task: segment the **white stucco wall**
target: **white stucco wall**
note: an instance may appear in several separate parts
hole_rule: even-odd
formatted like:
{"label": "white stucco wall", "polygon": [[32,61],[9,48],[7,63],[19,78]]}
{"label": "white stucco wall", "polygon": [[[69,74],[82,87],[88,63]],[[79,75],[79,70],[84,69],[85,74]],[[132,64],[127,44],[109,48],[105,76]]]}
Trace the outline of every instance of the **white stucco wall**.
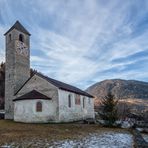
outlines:
{"label": "white stucco wall", "polygon": [[[33,123],[44,123],[53,121],[57,120],[55,119],[56,115],[55,110],[55,106],[52,100],[45,100],[41,99],[37,99],[35,100],[23,100],[15,101],[14,104],[14,121],[20,122]],[[38,101],[42,102],[42,112],[37,112],[36,109],[36,104]]]}
{"label": "white stucco wall", "polygon": [[[48,120],[50,119],[50,115],[54,116],[53,117],[50,122],[53,122],[53,118],[55,123],[59,121],[59,114],[58,97],[58,88],[53,85],[46,80],[42,78],[37,75],[34,75],[24,86],[18,93],[16,96],[16,98],[21,96],[33,90],[35,90],[47,96],[53,100],[51,101],[49,101],[45,106],[47,112],[46,114],[49,114]],[[29,111],[27,111],[27,108],[30,108],[31,111],[31,105],[30,103],[34,104],[35,100],[24,100],[23,104],[22,101],[17,101],[15,102],[15,106],[18,106],[18,108],[24,107],[24,109],[26,106],[26,111],[29,115]],[[21,112],[17,114],[17,112],[14,112],[15,115],[14,116],[18,118],[18,116],[19,114],[19,118],[21,116],[23,116],[27,114],[22,112]],[[35,115],[33,119],[32,116],[32,114],[29,118],[28,116],[30,122],[31,118],[32,118],[32,122],[35,122],[39,119],[35,119],[36,116]],[[47,102],[47,100],[44,100],[44,102]],[[25,120],[21,121],[23,122],[24,121],[25,123]],[[25,108],[24,110],[24,112],[25,112]],[[26,118],[28,118],[27,117],[23,117]],[[51,104],[52,101],[52,106]],[[44,116],[43,118],[45,119]],[[49,104],[49,108],[48,106]],[[46,113],[42,113],[44,114]],[[20,106],[22,107],[19,107]],[[44,123],[44,120],[43,121]]]}
{"label": "white stucco wall", "polygon": [[[32,123],[37,122],[43,122],[41,123],[48,122],[68,122],[75,121],[88,118],[94,118],[94,105],[93,98],[89,98],[85,96],[80,95],[80,105],[76,105],[75,102],[75,93],[70,92],[59,89],[44,79],[36,75],[31,78],[19,92],[16,96],[16,98],[25,94],[31,91],[32,90],[36,90],[53,99],[51,100],[45,100],[41,99],[40,101],[44,102],[43,103],[43,111],[41,112],[36,112],[36,102],[40,100],[36,99],[38,100],[24,100],[14,101],[14,119],[15,121],[24,122],[28,122]],[[68,95],[71,94],[71,107],[68,106]],[[83,108],[83,97],[85,97],[85,108]]]}
{"label": "white stucco wall", "polygon": [[[80,95],[80,105],[76,105],[75,102],[75,93],[70,92],[59,89],[58,91],[59,97],[59,120],[60,122],[64,122],[75,121],[88,118],[94,118],[94,105],[93,98],[91,98],[84,96]],[[71,105],[73,106],[69,107],[68,104],[68,95],[71,94],[71,103],[72,101]],[[85,106],[83,109],[83,97],[85,97]]]}

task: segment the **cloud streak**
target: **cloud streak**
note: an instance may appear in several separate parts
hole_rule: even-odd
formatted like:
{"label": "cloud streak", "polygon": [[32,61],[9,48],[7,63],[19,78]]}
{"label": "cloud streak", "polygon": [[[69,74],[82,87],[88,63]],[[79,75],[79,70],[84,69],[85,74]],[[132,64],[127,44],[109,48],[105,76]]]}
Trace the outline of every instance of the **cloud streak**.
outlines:
{"label": "cloud streak", "polygon": [[[66,0],[62,1],[54,0],[48,0],[43,3],[41,0],[34,1],[32,0],[28,1],[24,0],[17,0],[14,2],[8,1],[0,2],[0,28],[3,28],[0,33],[3,34],[12,23],[19,19],[22,23],[31,33],[31,66],[36,69],[54,78],[77,86],[83,88],[85,88],[94,83],[100,80],[114,78],[133,79],[148,81],[147,77],[148,73],[147,68],[142,68],[138,65],[148,66],[148,45],[147,41],[148,33],[147,29],[148,25],[148,1],[131,1],[125,0],[124,3],[115,0],[111,0],[106,3],[102,0],[85,0],[81,1],[77,0]],[[4,51],[3,49],[4,45],[4,41],[1,36],[0,42],[2,46],[0,47],[1,51],[1,57],[3,57]]]}

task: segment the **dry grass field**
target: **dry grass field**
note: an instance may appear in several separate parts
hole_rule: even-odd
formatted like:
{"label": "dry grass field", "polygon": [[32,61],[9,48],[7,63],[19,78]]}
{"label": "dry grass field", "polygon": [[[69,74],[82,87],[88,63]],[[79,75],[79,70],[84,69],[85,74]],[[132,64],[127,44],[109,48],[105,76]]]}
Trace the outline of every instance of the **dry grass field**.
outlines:
{"label": "dry grass field", "polygon": [[[82,124],[31,124],[17,123],[12,121],[6,120],[0,120],[0,146],[5,145],[22,145],[22,147],[45,147],[47,146],[42,146],[42,144],[49,143],[47,144],[51,143],[51,144],[56,141],[63,140],[72,139],[70,140],[80,139],[85,137],[92,133],[99,133],[104,132],[109,130],[115,132],[128,133],[128,131],[120,129],[111,129],[99,127],[98,125],[90,124],[92,125]],[[37,143],[41,145],[36,146]]]}

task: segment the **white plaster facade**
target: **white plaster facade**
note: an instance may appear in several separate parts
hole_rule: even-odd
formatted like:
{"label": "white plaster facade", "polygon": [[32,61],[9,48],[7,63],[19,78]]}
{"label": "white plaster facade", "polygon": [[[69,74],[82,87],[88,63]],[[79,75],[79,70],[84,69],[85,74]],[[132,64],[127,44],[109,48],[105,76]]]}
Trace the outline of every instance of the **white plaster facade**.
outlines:
{"label": "white plaster facade", "polygon": [[[52,102],[52,100],[37,99],[35,100],[20,100],[15,102],[14,105],[14,121],[20,122],[33,123],[45,123],[50,121],[54,121],[55,119],[56,114],[55,113],[54,107],[55,107]],[[42,103],[42,112],[37,112],[36,109],[36,104],[38,101]]]}
{"label": "white plaster facade", "polygon": [[[94,118],[94,105],[93,98],[90,98],[86,96],[80,95],[80,105],[77,105],[75,102],[76,97],[74,96],[77,94],[67,91],[58,89],[59,99],[59,121],[62,122],[67,122],[81,120],[88,118]],[[71,107],[69,107],[68,96],[70,95],[71,97]],[[84,107],[83,104],[83,98],[84,100]]]}
{"label": "white plaster facade", "polygon": [[[32,99],[30,98],[23,100],[14,101],[14,121],[20,122],[35,123],[39,123],[54,122],[58,123],[59,122],[71,122],[85,119],[90,118],[94,118],[94,105],[93,98],[87,97],[89,96],[80,95],[80,103],[78,106],[75,102],[76,97],[76,93],[60,89],[47,81],[39,76],[38,75],[34,75],[22,88],[15,97],[18,97],[32,90],[36,90],[45,95],[51,98],[51,100],[37,99]],[[42,102],[42,112],[37,112],[36,109],[36,104],[38,101]],[[71,107],[69,107],[69,96],[70,94],[71,103]]]}

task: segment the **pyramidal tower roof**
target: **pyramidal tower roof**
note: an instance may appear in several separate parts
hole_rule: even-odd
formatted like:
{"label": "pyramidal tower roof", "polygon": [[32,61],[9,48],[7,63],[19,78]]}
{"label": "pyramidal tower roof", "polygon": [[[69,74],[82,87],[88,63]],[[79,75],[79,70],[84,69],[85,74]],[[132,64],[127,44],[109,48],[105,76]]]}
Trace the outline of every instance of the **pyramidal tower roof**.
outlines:
{"label": "pyramidal tower roof", "polygon": [[31,35],[23,26],[19,21],[16,21],[14,25],[3,35],[5,35],[11,31],[11,30],[15,29],[24,33],[28,35]]}

